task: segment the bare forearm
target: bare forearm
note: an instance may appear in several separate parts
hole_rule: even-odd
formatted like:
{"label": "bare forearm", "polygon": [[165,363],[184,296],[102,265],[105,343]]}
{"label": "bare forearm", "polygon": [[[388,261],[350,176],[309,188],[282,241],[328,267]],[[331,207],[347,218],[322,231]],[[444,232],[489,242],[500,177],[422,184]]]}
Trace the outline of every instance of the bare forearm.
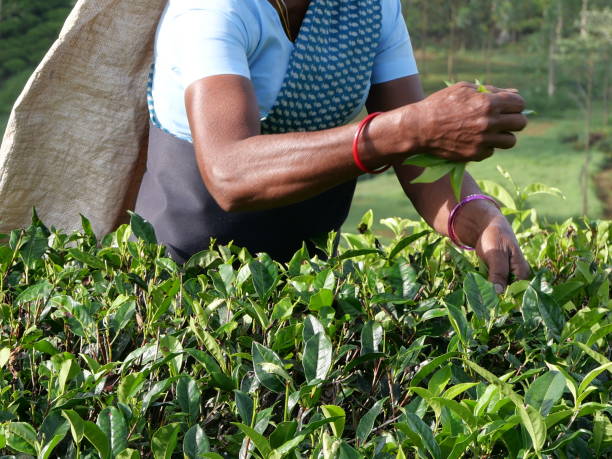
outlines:
{"label": "bare forearm", "polygon": [[[448,236],[448,220],[451,212],[457,203],[448,176],[443,178],[436,182],[425,184],[409,184],[411,180],[418,175],[418,169],[399,165],[396,169],[404,190],[421,216],[439,233]],[[489,201],[480,200],[472,202],[461,210],[455,223],[455,229],[460,240],[465,244],[473,245],[485,226],[495,219],[504,218],[500,211]],[[482,192],[472,177],[466,172],[464,179],[462,191],[462,197]],[[407,168],[403,172],[401,168]]]}
{"label": "bare forearm", "polygon": [[[354,178],[362,173],[355,165],[351,154],[353,140],[357,127],[356,123],[323,131],[251,136],[235,142],[213,145],[208,142],[208,148],[215,148],[221,161],[204,161],[201,168],[206,181],[214,184],[222,192],[231,193],[232,209],[237,210],[254,210],[286,205],[312,197],[334,186]],[[390,111],[373,120],[362,137],[359,148],[360,157],[368,167],[374,169],[407,155],[413,149],[406,135],[399,137],[400,126],[399,113]],[[201,158],[211,157],[203,151],[197,153]]]}
{"label": "bare forearm", "polygon": [[[253,210],[277,207],[306,199],[357,176],[361,173],[354,163],[351,153],[356,124],[317,132],[261,135],[258,106],[253,87],[248,79],[234,75],[221,75],[202,79],[189,86],[184,95],[199,168],[204,182],[219,204],[227,210]],[[491,154],[494,146],[504,147],[513,138],[509,131],[521,126],[524,120],[514,111],[522,109],[523,103],[519,95],[507,93],[493,94],[478,93],[473,85],[459,84],[435,94],[419,103],[411,103],[421,98],[418,77],[412,76],[377,85],[371,89],[367,104],[368,110],[386,112],[373,120],[364,134],[359,149],[361,159],[370,170],[389,163],[395,163],[412,154],[424,151],[447,159],[460,160],[479,160]],[[400,91],[406,83],[415,89],[407,92]]]}

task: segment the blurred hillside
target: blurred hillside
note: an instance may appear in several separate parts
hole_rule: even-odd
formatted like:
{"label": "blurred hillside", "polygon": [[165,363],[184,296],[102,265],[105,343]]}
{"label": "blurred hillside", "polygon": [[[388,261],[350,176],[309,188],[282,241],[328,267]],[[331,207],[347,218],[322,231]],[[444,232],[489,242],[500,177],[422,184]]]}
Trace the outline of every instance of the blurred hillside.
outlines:
{"label": "blurred hillside", "polygon": [[0,131],[4,131],[4,126],[12,105],[33,70],[40,61],[57,36],[71,8],[75,4],[75,0],[0,0]]}

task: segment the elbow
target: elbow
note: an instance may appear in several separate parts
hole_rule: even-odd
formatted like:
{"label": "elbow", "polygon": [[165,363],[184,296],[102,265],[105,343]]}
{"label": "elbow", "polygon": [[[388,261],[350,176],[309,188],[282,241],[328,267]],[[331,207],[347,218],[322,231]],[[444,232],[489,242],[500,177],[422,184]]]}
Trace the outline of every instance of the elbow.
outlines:
{"label": "elbow", "polygon": [[245,189],[244,183],[240,183],[238,171],[232,171],[230,167],[216,166],[207,168],[206,172],[201,174],[204,183],[209,193],[220,208],[226,212],[239,212],[248,210],[249,197],[245,195],[244,189]]}

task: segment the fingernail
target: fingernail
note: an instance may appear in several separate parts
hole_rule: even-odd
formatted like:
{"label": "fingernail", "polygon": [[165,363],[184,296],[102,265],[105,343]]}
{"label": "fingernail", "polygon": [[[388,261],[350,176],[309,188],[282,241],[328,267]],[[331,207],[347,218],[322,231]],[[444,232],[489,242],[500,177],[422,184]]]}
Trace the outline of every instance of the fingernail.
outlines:
{"label": "fingernail", "polygon": [[504,287],[500,284],[494,284],[494,287],[497,294],[501,294],[504,293]]}

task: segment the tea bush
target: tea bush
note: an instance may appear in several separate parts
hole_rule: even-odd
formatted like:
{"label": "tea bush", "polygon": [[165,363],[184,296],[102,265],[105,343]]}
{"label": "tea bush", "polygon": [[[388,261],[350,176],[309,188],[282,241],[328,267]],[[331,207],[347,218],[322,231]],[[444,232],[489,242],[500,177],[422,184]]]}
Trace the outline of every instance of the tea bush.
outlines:
{"label": "tea bush", "polygon": [[359,234],[343,234],[343,249],[333,254],[334,234],[321,248],[327,260],[300,249],[288,264],[277,263],[264,254],[253,256],[237,246],[210,247],[181,267],[165,256],[150,225],[138,216],[99,242],[85,217],[82,231],[69,235],[46,227],[34,213],[31,227],[7,234],[0,249],[0,454],[45,458],[231,457],[310,458],[608,457],[612,452],[610,335],[612,331],[610,294],[612,221],[568,221],[558,226],[540,227],[530,210],[515,221],[519,240],[534,271],[533,280],[514,282],[503,296],[496,295],[476,257],[459,251],[421,222],[393,219],[383,221],[394,237],[384,244],[370,231],[374,216],[366,214]]}

